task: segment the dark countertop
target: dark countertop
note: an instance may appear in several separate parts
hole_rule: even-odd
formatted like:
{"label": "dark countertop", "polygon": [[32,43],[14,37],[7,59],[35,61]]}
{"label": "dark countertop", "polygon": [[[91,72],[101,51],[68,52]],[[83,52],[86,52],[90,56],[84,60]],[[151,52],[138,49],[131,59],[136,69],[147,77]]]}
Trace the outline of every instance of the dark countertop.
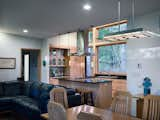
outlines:
{"label": "dark countertop", "polygon": [[104,80],[100,79],[88,78],[82,78],[84,79],[80,78],[74,78],[76,79],[70,78],[60,78],[59,80],[69,81],[74,82],[90,83],[94,84],[101,83],[106,83],[113,82],[110,80],[106,80],[108,79]]}

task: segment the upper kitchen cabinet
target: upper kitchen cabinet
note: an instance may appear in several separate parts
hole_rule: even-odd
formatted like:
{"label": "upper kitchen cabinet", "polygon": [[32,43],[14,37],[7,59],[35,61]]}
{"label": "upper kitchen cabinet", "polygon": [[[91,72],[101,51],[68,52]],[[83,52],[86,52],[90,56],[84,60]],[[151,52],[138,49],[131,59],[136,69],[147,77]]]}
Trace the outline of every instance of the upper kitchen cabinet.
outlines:
{"label": "upper kitchen cabinet", "polygon": [[60,35],[55,36],[49,39],[49,43],[51,47],[52,46],[54,48],[69,49],[70,49],[70,52],[73,53],[77,52],[77,32],[72,32],[74,33],[68,33]]}
{"label": "upper kitchen cabinet", "polygon": [[64,35],[60,35],[60,48],[69,48],[69,42],[68,44],[69,35],[67,34],[62,34]]}
{"label": "upper kitchen cabinet", "polygon": [[49,39],[49,43],[50,47],[56,48],[60,48],[60,36],[58,35],[59,36],[55,36]]}
{"label": "upper kitchen cabinet", "polygon": [[70,53],[76,53],[77,51],[77,32],[74,32],[72,33],[67,34],[69,35],[68,43],[69,42]]}

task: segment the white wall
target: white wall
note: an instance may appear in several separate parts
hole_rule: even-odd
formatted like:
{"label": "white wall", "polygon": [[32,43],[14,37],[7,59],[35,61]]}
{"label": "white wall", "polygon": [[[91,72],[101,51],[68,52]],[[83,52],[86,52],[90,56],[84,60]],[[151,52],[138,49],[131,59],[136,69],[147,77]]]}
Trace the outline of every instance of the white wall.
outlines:
{"label": "white wall", "polygon": [[36,39],[24,37],[17,36],[3,33],[0,33],[0,57],[11,57],[16,58],[16,69],[0,69],[0,81],[15,80],[16,80],[18,76],[19,78],[21,75],[21,48],[28,48],[37,49],[41,49],[42,41],[38,39]]}
{"label": "white wall", "polygon": [[[151,38],[135,39],[128,40],[127,45],[127,87],[129,92],[134,95],[143,93],[143,87],[142,85],[144,77],[148,77],[150,78],[152,82],[152,86],[151,93],[153,94],[160,95],[160,89],[159,84],[160,86],[160,79],[159,81],[160,76],[160,72],[159,74],[160,68],[160,37],[149,37]],[[132,102],[132,115],[135,116],[136,114],[136,99],[133,99]]]}
{"label": "white wall", "polygon": [[159,88],[160,82],[160,72],[159,74],[160,66],[160,37],[148,37],[150,38],[136,39],[132,39],[127,42],[127,83],[128,89],[132,94],[143,93],[143,89],[142,85],[144,77],[148,77],[151,78],[152,84],[152,91],[151,89],[152,94],[160,94],[160,86]]}

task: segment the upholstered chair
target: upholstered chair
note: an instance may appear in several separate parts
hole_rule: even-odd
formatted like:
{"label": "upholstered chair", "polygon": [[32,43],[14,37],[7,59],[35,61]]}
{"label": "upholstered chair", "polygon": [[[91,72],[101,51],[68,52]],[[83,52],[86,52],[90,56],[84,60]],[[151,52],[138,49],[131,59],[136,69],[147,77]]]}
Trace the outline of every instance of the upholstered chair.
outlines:
{"label": "upholstered chair", "polygon": [[67,120],[66,113],[66,111],[62,105],[58,103],[51,101],[49,101],[48,106],[48,110],[49,120]]}
{"label": "upholstered chair", "polygon": [[65,107],[63,108],[68,108],[68,102],[66,90],[62,87],[58,87],[60,88],[53,88],[50,93],[50,101],[53,101],[59,103]]}

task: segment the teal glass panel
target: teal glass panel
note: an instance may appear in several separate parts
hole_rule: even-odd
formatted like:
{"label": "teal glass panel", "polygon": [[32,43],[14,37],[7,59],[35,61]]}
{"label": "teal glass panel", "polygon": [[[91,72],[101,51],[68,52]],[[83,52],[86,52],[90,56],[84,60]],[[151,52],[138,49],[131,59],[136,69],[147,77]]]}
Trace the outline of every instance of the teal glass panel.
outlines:
{"label": "teal glass panel", "polygon": [[[98,38],[99,40],[103,40],[104,37],[112,33],[114,33],[119,31],[119,25],[114,25],[116,26],[107,27],[100,29],[99,28],[98,34]],[[121,31],[127,30],[127,23],[123,23],[125,24],[121,24],[120,27],[120,31]]]}

